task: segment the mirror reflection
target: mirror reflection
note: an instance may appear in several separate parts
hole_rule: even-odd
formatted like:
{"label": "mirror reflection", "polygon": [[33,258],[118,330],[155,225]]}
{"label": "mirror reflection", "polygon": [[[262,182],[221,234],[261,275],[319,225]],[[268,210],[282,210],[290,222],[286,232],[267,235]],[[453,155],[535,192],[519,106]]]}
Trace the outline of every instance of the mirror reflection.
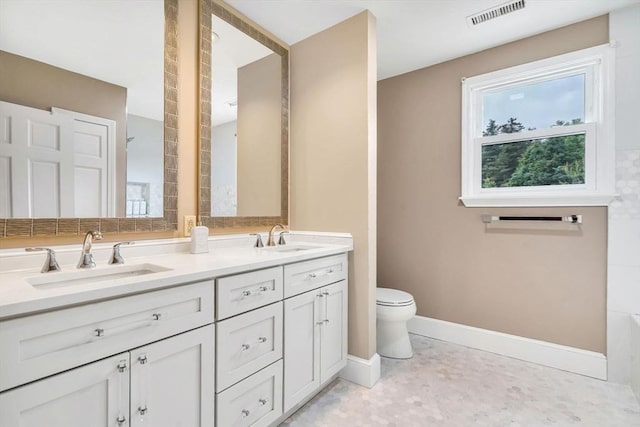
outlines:
{"label": "mirror reflection", "polygon": [[0,0],[0,160],[0,217],[19,218],[92,217],[163,217],[164,4],[162,0],[143,1],[113,0]]}
{"label": "mirror reflection", "polygon": [[211,25],[212,57],[212,101],[211,195],[211,215],[216,217],[223,216],[281,216],[282,76],[282,57],[225,21],[213,15]]}

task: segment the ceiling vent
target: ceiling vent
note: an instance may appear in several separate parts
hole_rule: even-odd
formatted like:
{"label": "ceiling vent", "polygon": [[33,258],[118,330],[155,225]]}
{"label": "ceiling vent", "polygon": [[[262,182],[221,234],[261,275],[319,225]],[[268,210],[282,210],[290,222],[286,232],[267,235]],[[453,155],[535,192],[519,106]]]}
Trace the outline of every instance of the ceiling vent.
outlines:
{"label": "ceiling vent", "polygon": [[467,17],[467,22],[470,26],[474,26],[504,15],[525,8],[525,0],[516,0],[495,7]]}

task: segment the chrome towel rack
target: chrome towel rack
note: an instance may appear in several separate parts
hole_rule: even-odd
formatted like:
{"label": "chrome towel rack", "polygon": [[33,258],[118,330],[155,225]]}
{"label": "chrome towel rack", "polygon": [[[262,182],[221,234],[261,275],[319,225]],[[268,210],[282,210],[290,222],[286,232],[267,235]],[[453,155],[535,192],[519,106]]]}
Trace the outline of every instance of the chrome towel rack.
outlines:
{"label": "chrome towel rack", "polygon": [[563,216],[504,216],[482,215],[482,221],[485,223],[490,223],[498,221],[554,221],[569,222],[575,224],[582,224],[582,215],[574,214],[575,215]]}

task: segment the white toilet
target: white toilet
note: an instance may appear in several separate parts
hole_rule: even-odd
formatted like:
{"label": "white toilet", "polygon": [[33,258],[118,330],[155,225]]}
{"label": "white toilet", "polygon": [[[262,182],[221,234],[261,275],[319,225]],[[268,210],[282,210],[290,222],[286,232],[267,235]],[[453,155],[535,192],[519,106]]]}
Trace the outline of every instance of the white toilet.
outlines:
{"label": "white toilet", "polygon": [[411,294],[399,290],[387,288],[377,288],[376,297],[377,333],[377,353],[382,356],[393,358],[404,359],[411,358],[413,354],[407,328],[407,321],[416,315],[416,305]]}

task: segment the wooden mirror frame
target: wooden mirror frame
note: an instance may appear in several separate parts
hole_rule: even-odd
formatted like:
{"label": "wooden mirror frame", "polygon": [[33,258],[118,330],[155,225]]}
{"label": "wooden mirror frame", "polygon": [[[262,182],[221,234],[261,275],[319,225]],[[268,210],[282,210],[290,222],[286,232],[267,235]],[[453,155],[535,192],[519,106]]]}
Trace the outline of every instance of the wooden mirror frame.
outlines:
{"label": "wooden mirror frame", "polygon": [[178,36],[177,31],[178,9],[178,0],[164,0],[164,14],[165,18],[164,31],[164,150],[163,217],[136,218],[118,217],[90,218],[0,218],[0,238],[49,237],[82,235],[88,230],[98,230],[104,233],[120,233],[133,232],[137,233],[170,231],[177,230],[177,222],[178,188],[177,184],[178,168],[178,107],[177,103],[178,87]]}
{"label": "wooden mirror frame", "polygon": [[[279,223],[288,225],[289,195],[289,169],[288,165],[289,153],[289,53],[288,49],[244,20],[230,9],[215,0],[199,0],[199,73],[200,77],[199,100],[199,147],[198,151],[199,161],[198,186],[198,218],[200,223],[211,228],[246,228],[267,227]],[[229,216],[211,217],[211,113],[212,109],[211,98],[212,77],[211,72],[211,59],[212,45],[211,41],[212,15],[215,15],[270,49],[282,58],[281,81],[281,211],[279,216]]]}

